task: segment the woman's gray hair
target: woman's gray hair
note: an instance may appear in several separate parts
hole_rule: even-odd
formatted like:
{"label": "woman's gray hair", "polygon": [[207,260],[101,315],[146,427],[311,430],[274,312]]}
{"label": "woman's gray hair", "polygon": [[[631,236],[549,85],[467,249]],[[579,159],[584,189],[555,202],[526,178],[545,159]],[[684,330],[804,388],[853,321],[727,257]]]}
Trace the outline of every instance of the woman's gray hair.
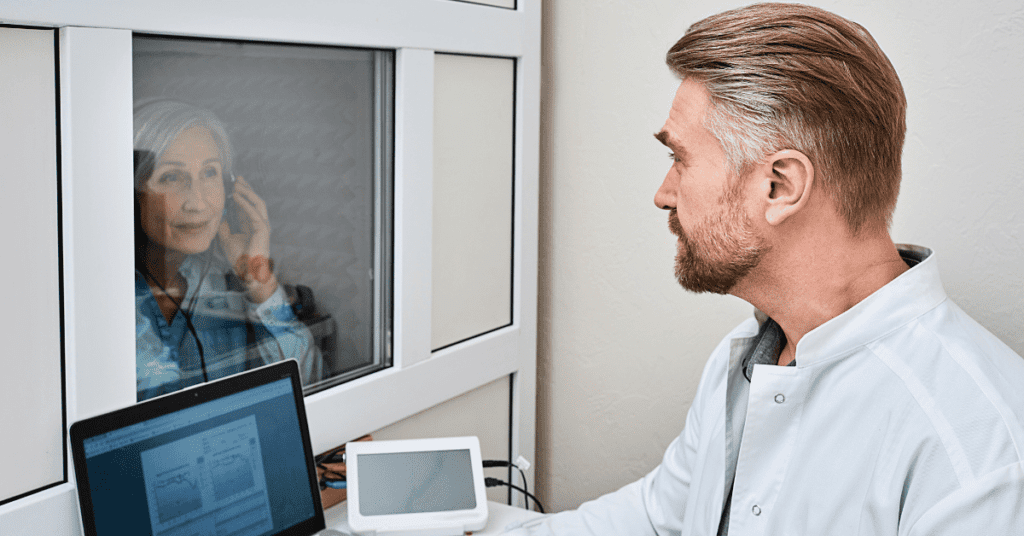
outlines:
{"label": "woman's gray hair", "polygon": [[[202,126],[209,131],[219,149],[222,166],[222,172],[225,177],[230,176],[233,158],[233,152],[229,138],[222,122],[211,111],[181,102],[163,99],[136,104],[133,118],[134,126],[133,146],[136,153],[136,161],[134,181],[135,190],[139,190],[152,172],[153,166],[160,158],[168,147],[183,131],[195,126]],[[150,165],[140,165],[140,155],[147,155]]]}

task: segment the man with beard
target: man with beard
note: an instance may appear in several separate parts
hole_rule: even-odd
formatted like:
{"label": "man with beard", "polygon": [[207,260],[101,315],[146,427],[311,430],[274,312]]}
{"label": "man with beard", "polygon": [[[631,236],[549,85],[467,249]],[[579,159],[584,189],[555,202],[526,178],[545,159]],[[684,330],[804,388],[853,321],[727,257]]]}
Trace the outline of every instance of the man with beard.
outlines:
{"label": "man with beard", "polygon": [[708,360],[682,434],[669,446],[661,464],[644,478],[570,512],[560,513],[529,529],[534,534],[647,535],[899,535],[1024,534],[1024,361],[947,298],[939,278],[936,255],[924,247],[894,245],[888,231],[899,190],[906,104],[901,82],[888,59],[863,27],[824,10],[800,5],[760,4],[715,15],[693,25],[667,54],[667,64],[682,80],[663,128],[654,136],[671,151],[672,165],[655,196],[656,206],[669,211],[669,228],[678,238],[675,271],[680,285],[691,291],[737,295],[756,307],[756,315],[727,335]]}

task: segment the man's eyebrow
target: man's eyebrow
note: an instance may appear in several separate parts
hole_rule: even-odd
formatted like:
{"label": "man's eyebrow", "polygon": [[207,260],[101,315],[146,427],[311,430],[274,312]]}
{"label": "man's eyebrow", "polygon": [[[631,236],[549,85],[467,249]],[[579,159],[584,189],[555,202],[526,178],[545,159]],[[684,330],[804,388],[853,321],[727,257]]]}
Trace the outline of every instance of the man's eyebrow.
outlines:
{"label": "man's eyebrow", "polygon": [[654,134],[654,136],[657,140],[670,149],[680,158],[685,158],[688,154],[685,148],[670,141],[669,134],[666,130],[662,130]]}
{"label": "man's eyebrow", "polygon": [[666,130],[662,130],[655,133],[654,136],[656,139],[664,145],[671,148],[668,139],[668,134]]}

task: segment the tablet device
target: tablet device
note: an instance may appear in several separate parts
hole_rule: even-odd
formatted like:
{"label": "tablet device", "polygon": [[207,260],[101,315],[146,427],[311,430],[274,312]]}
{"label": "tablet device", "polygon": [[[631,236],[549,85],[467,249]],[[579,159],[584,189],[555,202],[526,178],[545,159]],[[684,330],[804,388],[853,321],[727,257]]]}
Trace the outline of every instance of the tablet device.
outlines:
{"label": "tablet device", "polygon": [[361,535],[406,533],[421,536],[460,536],[466,532],[483,529],[487,522],[488,513],[479,443],[477,437],[456,437],[412,440],[353,442],[346,445],[348,523],[353,530]]}

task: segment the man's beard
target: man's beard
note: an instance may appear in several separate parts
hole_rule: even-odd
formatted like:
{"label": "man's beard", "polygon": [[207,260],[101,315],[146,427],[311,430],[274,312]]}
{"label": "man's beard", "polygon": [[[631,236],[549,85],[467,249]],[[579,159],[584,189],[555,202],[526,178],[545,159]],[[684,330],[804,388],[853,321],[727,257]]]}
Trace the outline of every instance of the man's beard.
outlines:
{"label": "man's beard", "polygon": [[680,239],[675,262],[675,275],[682,288],[698,293],[709,292],[719,294],[726,294],[757,265],[770,248],[762,237],[758,236],[749,219],[741,211],[734,199],[729,194],[723,201],[728,211],[706,220],[697,225],[690,237],[685,234],[679,222],[676,209],[672,208],[669,214],[669,229]]}

